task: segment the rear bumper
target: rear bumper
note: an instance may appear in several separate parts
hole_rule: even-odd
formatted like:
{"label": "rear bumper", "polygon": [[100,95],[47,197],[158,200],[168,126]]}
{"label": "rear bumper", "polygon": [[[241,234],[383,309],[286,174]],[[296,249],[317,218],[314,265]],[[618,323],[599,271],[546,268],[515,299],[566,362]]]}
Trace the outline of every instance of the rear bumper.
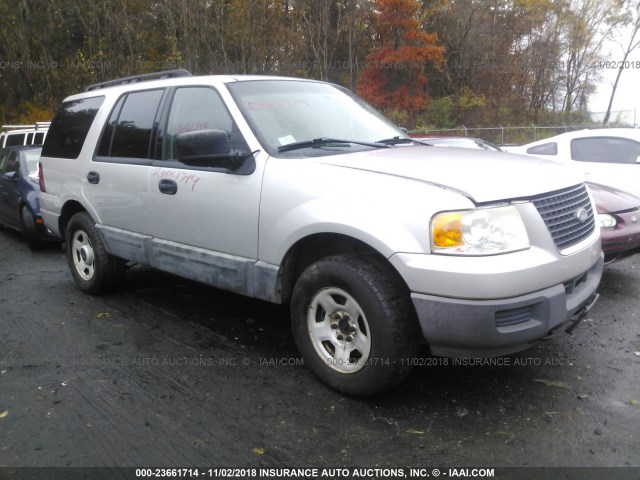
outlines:
{"label": "rear bumper", "polygon": [[528,348],[531,344],[564,324],[586,307],[590,307],[594,301],[603,270],[603,259],[602,254],[589,270],[566,282],[535,292],[506,299],[470,300],[449,298],[413,293],[412,298],[425,339],[434,355],[457,357],[483,357],[505,355]]}

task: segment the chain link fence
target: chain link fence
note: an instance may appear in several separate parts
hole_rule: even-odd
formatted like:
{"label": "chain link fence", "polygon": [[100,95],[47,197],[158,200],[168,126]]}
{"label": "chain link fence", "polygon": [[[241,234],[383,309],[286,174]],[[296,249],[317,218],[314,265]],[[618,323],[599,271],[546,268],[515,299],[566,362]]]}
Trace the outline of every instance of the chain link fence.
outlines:
{"label": "chain link fence", "polygon": [[455,128],[424,130],[416,133],[441,136],[460,136],[477,137],[498,145],[522,145],[570,131],[598,128],[610,128],[623,126],[631,128],[639,128],[637,120],[637,108],[626,110],[610,111],[611,123],[606,126],[602,125],[606,112],[589,112],[590,124],[573,125],[541,126],[536,125],[507,127],[500,125],[493,127],[467,127],[463,125]]}
{"label": "chain link fence", "polygon": [[427,130],[424,130],[416,134],[434,135],[437,136],[460,136],[477,137],[493,143],[497,145],[521,145],[557,135],[567,132],[585,129],[598,128],[603,128],[601,124],[595,124],[591,125],[572,125],[550,126],[540,126],[532,125],[528,126],[512,127],[496,126],[498,127],[467,127],[463,125],[455,128]]}

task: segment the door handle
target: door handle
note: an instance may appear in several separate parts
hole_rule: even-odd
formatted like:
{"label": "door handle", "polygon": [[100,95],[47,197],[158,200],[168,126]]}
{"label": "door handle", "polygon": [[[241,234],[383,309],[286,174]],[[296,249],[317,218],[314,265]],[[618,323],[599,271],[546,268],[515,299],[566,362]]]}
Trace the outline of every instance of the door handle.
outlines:
{"label": "door handle", "polygon": [[173,180],[167,179],[161,179],[158,184],[158,188],[161,193],[169,195],[176,195],[178,187],[177,183]]}
{"label": "door handle", "polygon": [[98,184],[100,180],[100,176],[98,172],[97,172],[92,171],[87,174],[87,179],[90,184]]}

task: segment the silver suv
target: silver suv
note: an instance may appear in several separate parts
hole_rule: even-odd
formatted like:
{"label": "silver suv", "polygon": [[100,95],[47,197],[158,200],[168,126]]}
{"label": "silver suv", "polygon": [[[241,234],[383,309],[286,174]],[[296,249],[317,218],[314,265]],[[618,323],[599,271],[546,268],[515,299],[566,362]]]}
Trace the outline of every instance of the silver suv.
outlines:
{"label": "silver suv", "polygon": [[79,289],[96,294],[121,285],[127,261],[146,265],[224,289],[276,303],[290,303],[293,335],[307,365],[331,387],[353,395],[373,394],[400,384],[415,363],[421,341],[427,343],[432,355],[481,357],[509,354],[523,349],[569,321],[579,319],[594,302],[603,264],[592,202],[579,174],[543,160],[493,152],[433,148],[414,140],[344,88],[318,81],[256,76],[191,76],[183,70],[108,81],[65,99],[50,128],[41,159],[41,208],[46,224],[65,239],[68,264]]}

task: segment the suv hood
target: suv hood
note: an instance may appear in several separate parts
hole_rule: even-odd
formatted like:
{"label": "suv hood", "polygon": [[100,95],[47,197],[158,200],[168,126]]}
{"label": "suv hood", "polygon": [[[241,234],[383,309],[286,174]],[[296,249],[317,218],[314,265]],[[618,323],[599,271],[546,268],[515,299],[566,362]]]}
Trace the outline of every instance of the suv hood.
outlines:
{"label": "suv hood", "polygon": [[531,197],[585,182],[584,174],[559,164],[535,157],[518,155],[501,152],[479,151],[462,148],[441,148],[425,146],[400,146],[392,148],[372,150],[345,155],[339,155],[317,158],[320,163],[418,180],[442,188],[457,191],[477,203]]}

